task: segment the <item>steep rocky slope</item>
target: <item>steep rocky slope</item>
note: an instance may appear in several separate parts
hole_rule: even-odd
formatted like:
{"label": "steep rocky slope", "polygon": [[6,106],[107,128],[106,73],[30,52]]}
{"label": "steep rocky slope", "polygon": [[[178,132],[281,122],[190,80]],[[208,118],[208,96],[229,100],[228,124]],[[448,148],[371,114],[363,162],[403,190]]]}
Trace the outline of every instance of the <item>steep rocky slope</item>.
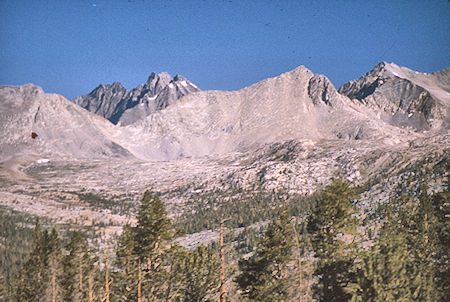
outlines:
{"label": "steep rocky slope", "polygon": [[3,159],[22,154],[35,154],[42,157],[58,155],[83,158],[102,157],[131,156],[129,152],[109,138],[116,131],[114,125],[102,118],[83,109],[67,100],[60,95],[44,93],[41,88],[33,85],[25,85],[18,87],[0,86],[0,109],[1,113],[0,124],[0,158]]}
{"label": "steep rocky slope", "polygon": [[449,85],[450,81],[450,68],[430,74],[419,73],[392,63],[381,62],[373,69],[358,79],[345,84],[339,90],[339,92],[366,105],[377,113],[380,118],[386,122],[392,125],[404,127],[408,127],[416,131],[433,130],[441,129],[445,131],[449,128],[450,89]]}
{"label": "steep rocky slope", "polygon": [[115,113],[119,109],[119,105],[123,99],[127,97],[128,93],[126,89],[119,82],[115,82],[112,84],[102,84],[97,87],[91,92],[87,95],[74,98],[73,101],[76,104],[86,109],[91,112],[110,120]]}
{"label": "steep rocky slope", "polygon": [[114,124],[125,125],[131,124],[147,116],[152,113],[165,108],[170,105],[174,104],[177,100],[186,95],[193,92],[199,91],[198,87],[180,75],[177,75],[172,79],[168,73],[152,73],[145,84],[140,85],[129,92],[119,83],[115,82],[111,85],[100,85],[87,95],[74,98],[73,102],[88,110],[109,120]]}

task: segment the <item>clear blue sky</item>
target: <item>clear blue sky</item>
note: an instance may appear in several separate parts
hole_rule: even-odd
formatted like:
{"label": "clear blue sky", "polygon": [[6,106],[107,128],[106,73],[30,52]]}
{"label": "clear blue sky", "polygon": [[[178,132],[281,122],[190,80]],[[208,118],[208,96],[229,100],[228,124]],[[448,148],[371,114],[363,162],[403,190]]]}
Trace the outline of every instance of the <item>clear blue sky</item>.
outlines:
{"label": "clear blue sky", "polygon": [[173,75],[182,74],[203,89],[236,90],[268,77],[277,75],[303,64],[314,72],[325,74],[338,87],[345,82],[360,76],[383,60],[424,72],[431,72],[450,66],[450,2],[446,0],[391,1],[353,0],[302,1],[298,0],[206,0],[202,1],[146,0],[48,0],[0,0],[0,85],[18,85],[33,83],[42,87],[45,91],[59,93],[69,98],[89,92],[99,84],[120,81],[128,90],[146,81],[149,73],[166,71]]}

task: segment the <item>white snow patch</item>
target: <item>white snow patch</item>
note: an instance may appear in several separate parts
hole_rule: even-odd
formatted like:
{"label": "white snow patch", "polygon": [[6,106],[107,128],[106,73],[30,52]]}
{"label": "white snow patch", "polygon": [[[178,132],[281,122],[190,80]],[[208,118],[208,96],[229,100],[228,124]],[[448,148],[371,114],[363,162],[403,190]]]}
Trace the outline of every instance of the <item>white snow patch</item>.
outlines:
{"label": "white snow patch", "polygon": [[183,87],[187,87],[188,85],[186,81],[182,81],[180,82]]}
{"label": "white snow patch", "polygon": [[39,164],[43,163],[47,163],[51,160],[47,159],[41,159],[37,160],[38,165]]}
{"label": "white snow patch", "polygon": [[392,72],[393,75],[399,77],[399,74],[395,72]]}
{"label": "white snow patch", "polygon": [[[157,95],[151,97],[149,97],[148,100],[155,100],[157,97]],[[171,84],[170,83],[170,85],[171,85]]]}
{"label": "white snow patch", "polygon": [[174,88],[174,86],[171,82],[168,86],[170,89]]}
{"label": "white snow patch", "polygon": [[189,84],[195,88],[199,89],[195,84],[191,83]]}
{"label": "white snow patch", "polygon": [[392,112],[392,116],[396,115],[395,114],[395,112]]}
{"label": "white snow patch", "polygon": [[409,113],[408,116],[409,119],[412,115],[413,117],[413,113]]}

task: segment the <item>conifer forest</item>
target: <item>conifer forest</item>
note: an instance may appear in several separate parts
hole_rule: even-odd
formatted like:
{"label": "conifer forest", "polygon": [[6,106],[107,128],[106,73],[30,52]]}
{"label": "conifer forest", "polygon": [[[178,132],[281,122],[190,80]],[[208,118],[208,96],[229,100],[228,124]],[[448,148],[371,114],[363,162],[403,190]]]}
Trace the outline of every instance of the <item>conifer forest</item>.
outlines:
{"label": "conifer forest", "polygon": [[[449,301],[449,282],[448,247],[450,230],[448,221],[450,196],[447,183],[445,191],[430,194],[424,185],[416,195],[400,194],[395,200],[382,204],[374,211],[362,211],[358,206],[358,188],[340,180],[335,181],[313,196],[293,199],[283,198],[270,213],[261,212],[265,222],[258,228],[243,227],[237,235],[231,231],[233,225],[248,226],[252,221],[245,212],[232,218],[203,216],[211,223],[216,223],[220,234],[220,240],[187,248],[178,243],[177,238],[185,234],[183,219],[170,219],[163,202],[158,196],[148,191],[143,194],[134,225],[127,224],[109,248],[97,249],[88,243],[86,232],[64,230],[53,227],[44,227],[47,223],[38,219],[24,218],[23,223],[33,224],[32,231],[21,235],[14,254],[1,253],[2,274],[0,297],[2,301],[253,301]],[[13,224],[7,219],[2,219],[2,236],[13,231]],[[202,223],[201,218],[197,217],[191,223]]]}

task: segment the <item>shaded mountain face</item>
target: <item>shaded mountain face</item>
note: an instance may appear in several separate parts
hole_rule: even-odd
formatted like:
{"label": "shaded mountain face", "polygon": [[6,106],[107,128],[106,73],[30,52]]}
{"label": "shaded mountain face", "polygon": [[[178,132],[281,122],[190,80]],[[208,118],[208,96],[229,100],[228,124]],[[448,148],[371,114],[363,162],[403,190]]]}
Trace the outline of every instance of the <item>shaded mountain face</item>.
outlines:
{"label": "shaded mountain face", "polygon": [[102,84],[95,88],[92,92],[87,95],[80,97],[74,98],[73,102],[89,111],[101,116],[109,120],[114,114],[119,104],[128,94],[126,89],[119,82],[115,82],[112,84]]}
{"label": "shaded mountain face", "polygon": [[167,73],[152,73],[145,84],[140,85],[129,92],[119,83],[115,82],[111,85],[100,85],[87,95],[74,98],[73,102],[88,110],[109,120],[114,124],[118,124],[122,126],[134,123],[138,120],[142,119],[152,113],[165,108],[170,105],[174,104],[178,99],[192,92],[200,91],[198,87],[183,77],[178,75],[173,78]]}
{"label": "shaded mountain face", "polygon": [[419,73],[392,63],[381,62],[375,68],[359,78],[343,85],[339,90],[340,93],[357,100],[376,112],[380,118],[389,124],[402,127],[408,127],[416,131],[436,129],[441,129],[446,130],[449,126],[448,111],[450,103],[450,68],[431,74]]}

